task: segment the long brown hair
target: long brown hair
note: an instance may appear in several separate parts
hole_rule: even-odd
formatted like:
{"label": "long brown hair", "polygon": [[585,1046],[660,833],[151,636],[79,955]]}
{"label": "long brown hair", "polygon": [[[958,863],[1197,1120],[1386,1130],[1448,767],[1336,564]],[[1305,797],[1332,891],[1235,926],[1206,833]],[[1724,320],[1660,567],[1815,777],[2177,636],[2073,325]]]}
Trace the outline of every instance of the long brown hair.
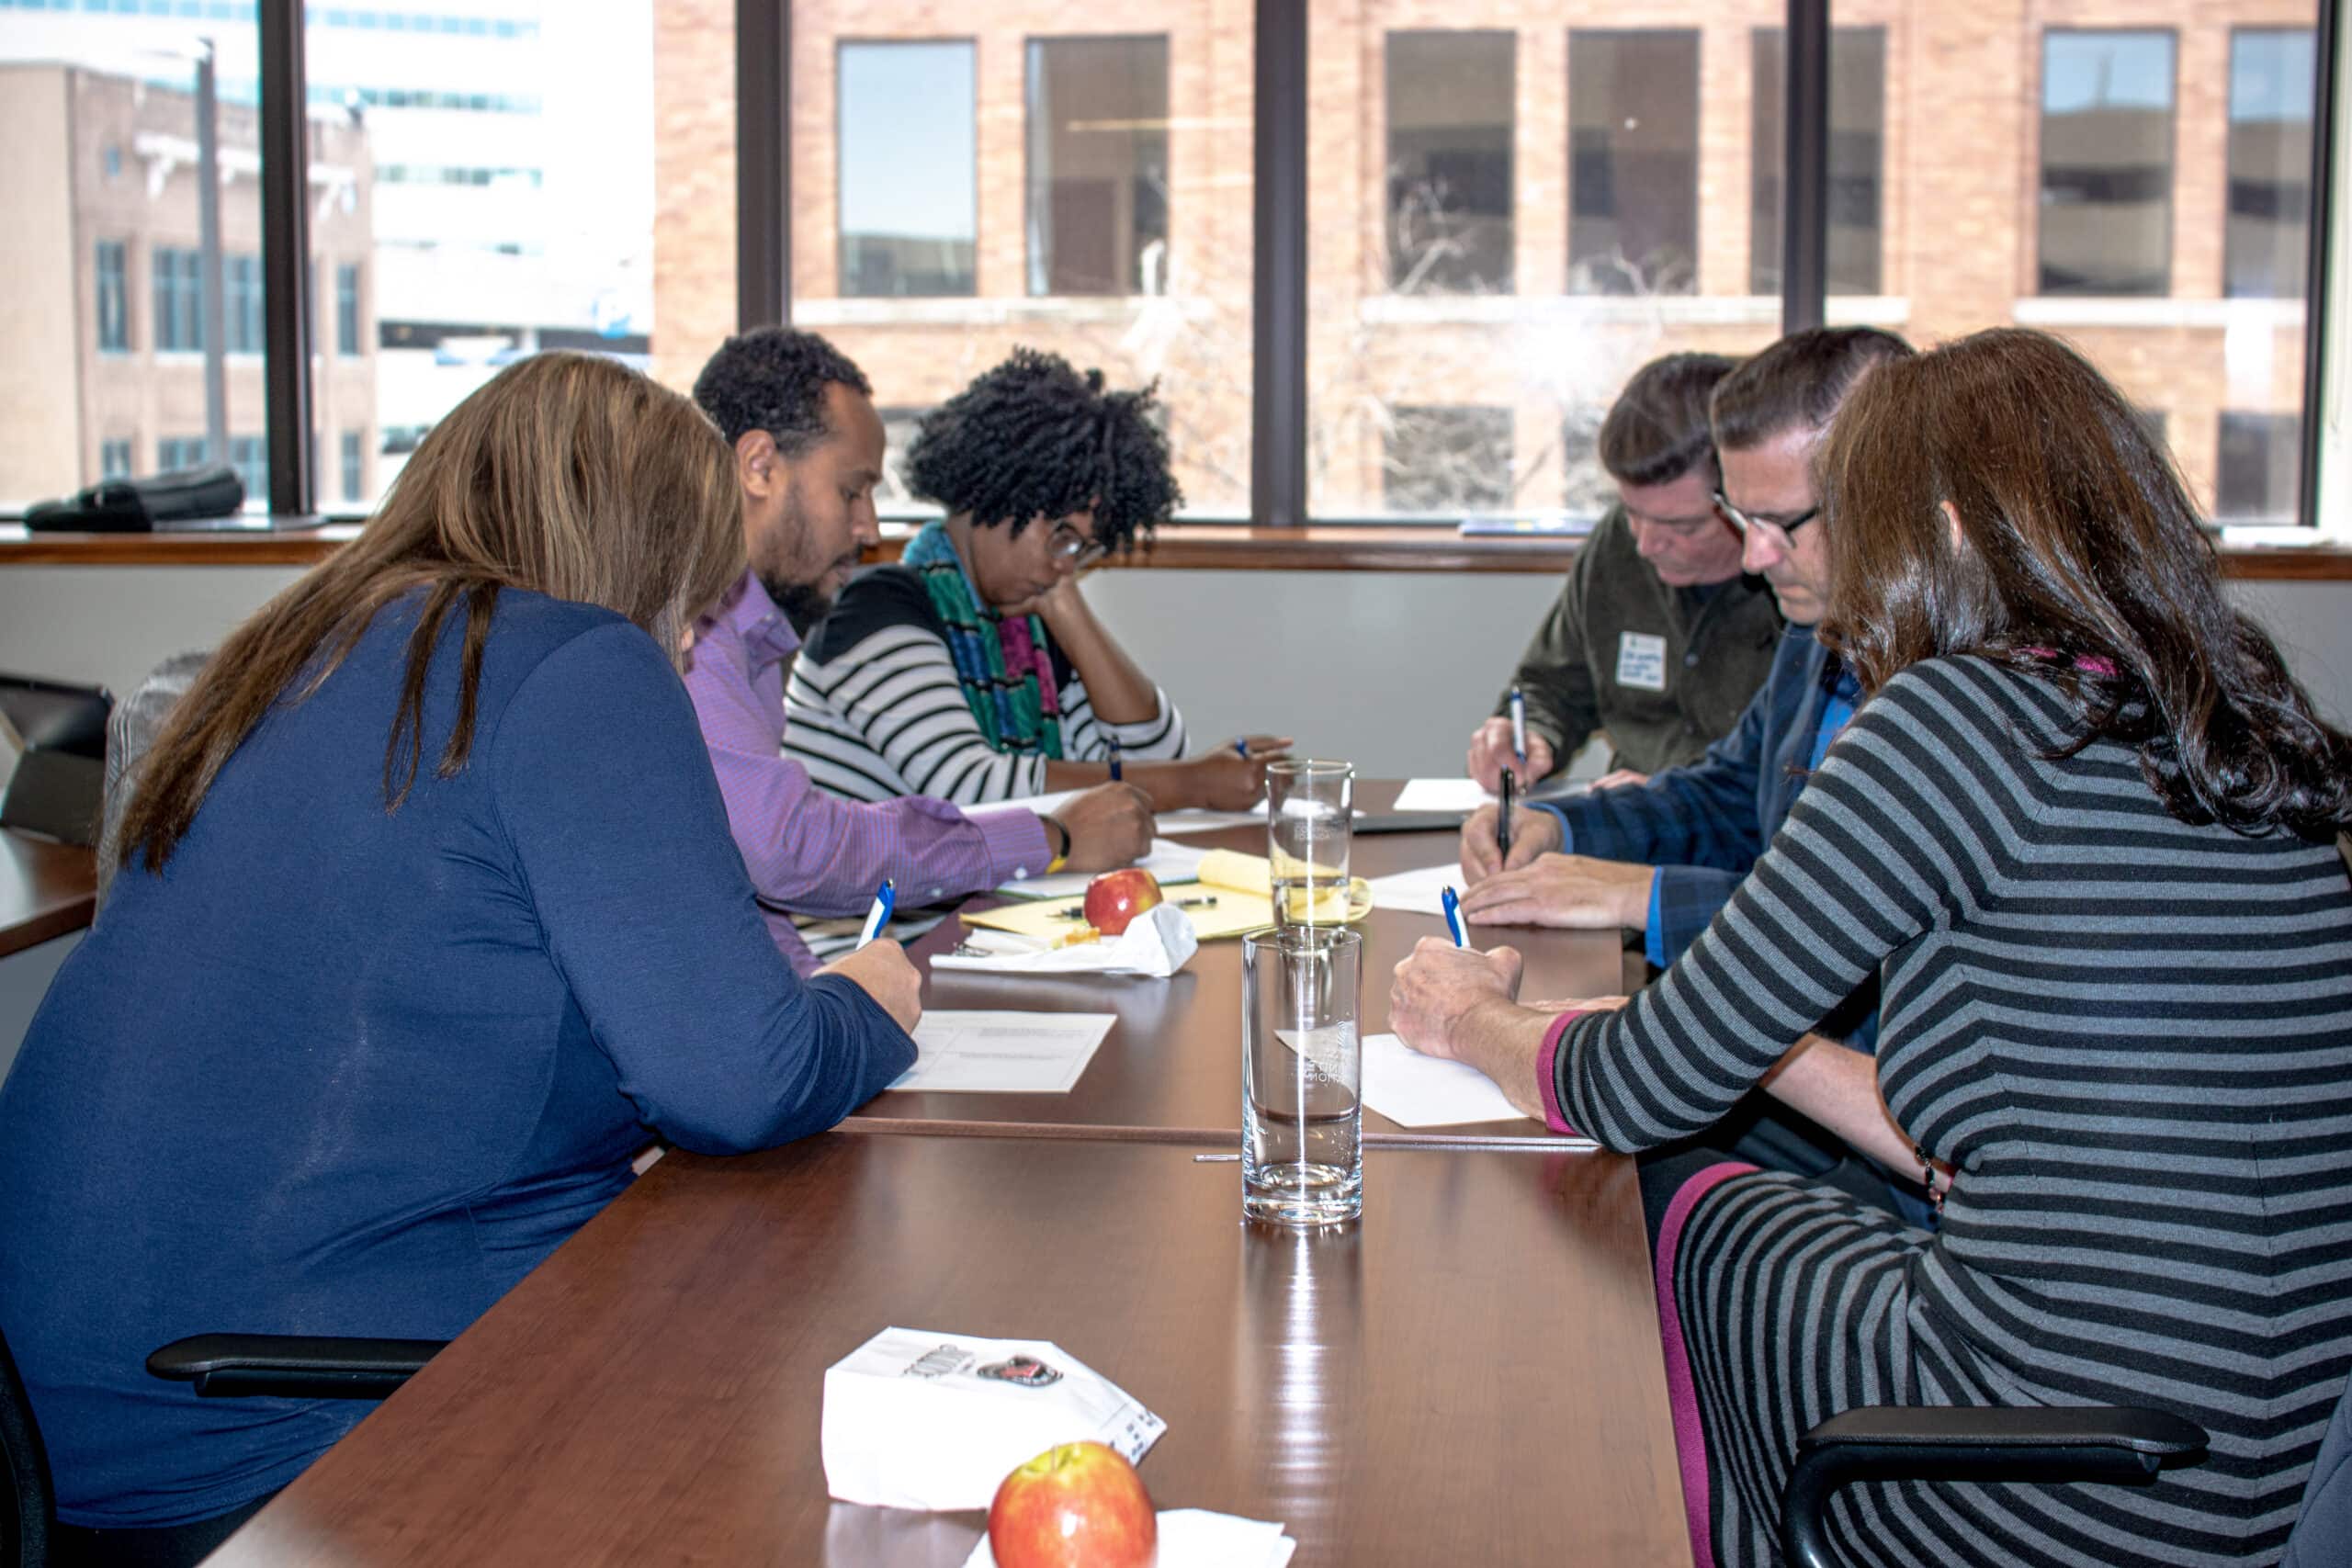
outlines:
{"label": "long brown hair", "polygon": [[[1820,636],[1851,662],[1867,691],[1912,663],[1942,654],[1975,654],[2051,674],[2077,698],[2084,725],[2055,754],[2070,755],[2101,736],[2138,748],[2146,778],[2176,818],[2256,834],[2278,828],[2324,842],[2352,823],[2352,739],[2320,720],[2269,637],[2227,601],[2212,545],[2166,452],[2150,437],[2131,403],[2075,350],[2038,331],[2003,327],[1876,367],[1857,388],[1835,421],[1819,459],[1831,584]],[[1957,513],[1962,543],[1955,549],[1946,503]]]}
{"label": "long brown hair", "polygon": [[649,631],[674,659],[686,627],[743,571],[744,557],[731,456],[717,431],[688,400],[608,359],[575,353],[545,353],[512,365],[460,403],[426,435],[360,536],[265,605],[225,641],[160,732],[123,823],[122,861],[143,850],[149,869],[160,870],[187,830],[221,768],[276,702],[303,700],[320,689],[389,603],[424,591],[384,761],[386,810],[404,801],[422,761],[424,686],[444,619],[461,606],[466,618],[458,718],[437,764],[444,778],[463,768],[473,739],[483,651],[500,590],[510,587],[606,607]]}

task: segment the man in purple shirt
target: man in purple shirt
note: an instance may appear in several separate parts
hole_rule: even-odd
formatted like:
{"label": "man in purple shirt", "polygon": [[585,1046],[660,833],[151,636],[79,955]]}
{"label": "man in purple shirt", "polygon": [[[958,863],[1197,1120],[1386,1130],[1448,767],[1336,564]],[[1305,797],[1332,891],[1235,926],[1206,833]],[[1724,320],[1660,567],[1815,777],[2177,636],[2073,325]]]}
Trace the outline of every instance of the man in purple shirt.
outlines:
{"label": "man in purple shirt", "polygon": [[816,789],[802,765],[779,754],[786,724],[781,691],[802,629],[820,617],[879,532],[872,494],[881,478],[885,436],[865,375],[820,336],[769,327],[729,339],[702,370],[694,395],[734,448],[751,569],[726,601],[697,626],[686,682],[744,862],[779,949],[804,975],[818,964],[789,915],[863,915],[884,880],[895,881],[903,908],[934,903],[1051,870],[1097,871],[1129,863],[1148,852],[1152,826],[1150,799],[1132,785],[1115,783],[1087,791],[1046,817],[1019,807],[968,813],[934,798],[905,797],[872,804],[851,802]]}

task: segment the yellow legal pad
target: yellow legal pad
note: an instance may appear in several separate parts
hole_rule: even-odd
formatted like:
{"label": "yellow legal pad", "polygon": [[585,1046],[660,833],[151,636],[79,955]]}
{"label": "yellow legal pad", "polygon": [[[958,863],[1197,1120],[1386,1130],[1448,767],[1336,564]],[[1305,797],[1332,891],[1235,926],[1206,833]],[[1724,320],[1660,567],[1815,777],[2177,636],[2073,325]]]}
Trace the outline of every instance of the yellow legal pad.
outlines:
{"label": "yellow legal pad", "polygon": [[[1268,859],[1219,849],[1203,857],[1196,882],[1167,885],[1162,890],[1167,899],[1183,908],[1201,941],[1234,937],[1274,925]],[[1020,902],[991,909],[964,912],[960,918],[968,925],[1007,931],[1052,944],[1087,939],[1082,894],[1060,898]],[[1353,878],[1345,918],[1351,921],[1362,919],[1371,907],[1368,884]]]}

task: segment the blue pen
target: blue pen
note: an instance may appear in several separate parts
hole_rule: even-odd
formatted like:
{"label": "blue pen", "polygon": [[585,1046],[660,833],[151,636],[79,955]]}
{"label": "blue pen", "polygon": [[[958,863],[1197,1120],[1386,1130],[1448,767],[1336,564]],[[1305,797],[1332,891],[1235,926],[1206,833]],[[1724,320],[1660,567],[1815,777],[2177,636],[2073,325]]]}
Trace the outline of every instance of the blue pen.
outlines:
{"label": "blue pen", "polygon": [[1109,774],[1110,781],[1114,783],[1123,782],[1123,773],[1120,743],[1115,739],[1109,741],[1108,760]]}
{"label": "blue pen", "polygon": [[1527,760],[1524,697],[1520,686],[1514,685],[1510,692],[1509,704],[1515,757],[1523,766]]}
{"label": "blue pen", "polygon": [[1456,893],[1451,886],[1442,888],[1442,901],[1444,917],[1456,947],[1465,948],[1469,946]]}
{"label": "blue pen", "polygon": [[1246,738],[1236,739],[1234,745],[1237,755],[1246,760],[1250,755]]}
{"label": "blue pen", "polygon": [[895,908],[895,883],[887,879],[877,891],[860,935],[858,947],[862,948],[875,941],[890,919]]}

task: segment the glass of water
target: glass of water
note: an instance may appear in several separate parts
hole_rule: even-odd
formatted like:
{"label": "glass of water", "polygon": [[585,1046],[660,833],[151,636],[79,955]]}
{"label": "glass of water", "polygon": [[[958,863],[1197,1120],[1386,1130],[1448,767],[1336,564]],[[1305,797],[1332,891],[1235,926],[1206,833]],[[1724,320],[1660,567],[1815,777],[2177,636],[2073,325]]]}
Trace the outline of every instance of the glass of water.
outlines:
{"label": "glass of water", "polygon": [[1342,925],[1278,925],[1245,939],[1243,1042],[1244,1089],[1242,1167],[1245,1217],[1298,1225],[1329,1224],[1355,1218],[1362,1203],[1360,988],[1362,938]]}
{"label": "glass of water", "polygon": [[1269,847],[1273,909],[1278,924],[1316,926],[1345,924],[1349,918],[1353,767],[1350,762],[1293,758],[1268,763]]}

